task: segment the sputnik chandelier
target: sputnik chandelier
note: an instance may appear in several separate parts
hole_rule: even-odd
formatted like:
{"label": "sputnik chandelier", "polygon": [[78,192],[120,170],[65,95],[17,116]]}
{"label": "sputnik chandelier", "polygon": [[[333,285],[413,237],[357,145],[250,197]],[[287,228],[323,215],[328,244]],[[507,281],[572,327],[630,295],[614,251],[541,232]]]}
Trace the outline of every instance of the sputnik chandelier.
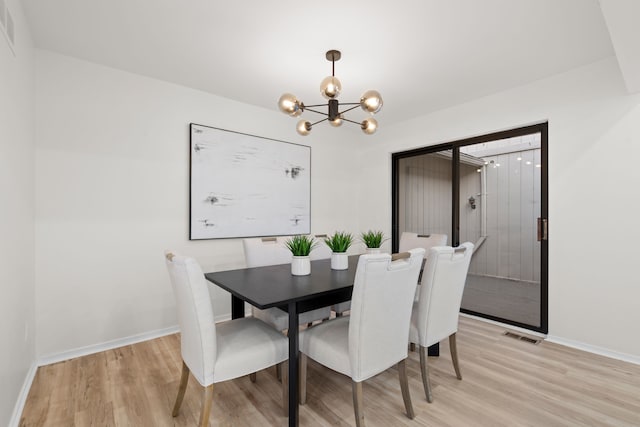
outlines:
{"label": "sputnik chandelier", "polygon": [[[300,120],[297,125],[297,132],[301,135],[305,136],[309,134],[313,126],[324,121],[328,122],[335,127],[341,126],[343,121],[359,125],[365,134],[372,134],[377,130],[378,122],[371,117],[359,122],[351,120],[345,118],[343,114],[360,106],[366,113],[375,114],[381,110],[383,103],[380,93],[374,90],[369,90],[365,92],[358,103],[344,103],[340,104],[337,98],[342,88],[341,82],[335,77],[335,62],[341,59],[341,52],[337,50],[328,50],[326,54],[326,59],[332,62],[332,75],[323,79],[320,85],[321,95],[329,101],[325,104],[306,105],[290,93],[286,93],[281,96],[278,102],[279,110],[293,117],[297,117],[307,110],[327,117],[314,123],[304,120]],[[316,107],[328,107],[328,113],[312,109]],[[341,105],[349,107],[339,112]]]}

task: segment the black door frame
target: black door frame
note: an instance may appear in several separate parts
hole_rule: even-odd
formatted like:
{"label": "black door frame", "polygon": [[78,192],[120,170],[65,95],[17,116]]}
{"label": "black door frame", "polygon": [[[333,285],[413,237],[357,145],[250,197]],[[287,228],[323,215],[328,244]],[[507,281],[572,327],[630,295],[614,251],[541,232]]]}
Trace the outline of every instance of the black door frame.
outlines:
{"label": "black door frame", "polygon": [[[416,156],[452,149],[452,245],[459,246],[460,205],[459,194],[460,190],[459,173],[460,147],[537,133],[541,133],[541,218],[546,219],[548,225],[548,122],[541,123],[454,141],[392,154],[392,251],[397,253],[399,245],[399,181],[398,177],[400,160]],[[540,301],[540,326],[529,325],[507,319],[463,309],[462,312],[500,322],[546,334],[548,330],[548,240],[541,240]]]}

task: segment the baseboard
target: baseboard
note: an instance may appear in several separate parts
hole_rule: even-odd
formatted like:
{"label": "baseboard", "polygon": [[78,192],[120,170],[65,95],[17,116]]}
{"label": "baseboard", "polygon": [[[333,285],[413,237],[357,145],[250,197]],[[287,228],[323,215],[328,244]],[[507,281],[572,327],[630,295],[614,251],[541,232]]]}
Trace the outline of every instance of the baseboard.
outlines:
{"label": "baseboard", "polygon": [[638,365],[640,365],[640,357],[638,356],[617,352],[604,348],[560,337],[549,335],[547,337],[547,341],[557,344],[595,354],[626,362]]}
{"label": "baseboard", "polygon": [[531,336],[540,337],[550,342],[590,353],[595,354],[630,363],[640,365],[640,357],[638,356],[617,352],[604,348],[552,335],[545,335],[537,332],[484,318],[464,313],[460,313],[460,316],[467,317],[517,331]]}
{"label": "baseboard", "polygon": [[[123,338],[121,338],[105,342],[49,355],[43,356],[38,359],[37,366],[43,366],[79,357],[101,352],[154,339],[179,332],[179,327],[176,325],[166,328],[147,332]],[[231,319],[230,313],[214,317],[216,323],[226,321]],[[248,310],[245,315],[250,316],[252,311]]]}
{"label": "baseboard", "polygon": [[35,361],[31,366],[26,376],[21,390],[18,396],[17,402],[14,407],[13,413],[9,421],[8,427],[18,427],[26,401],[29,392],[37,371],[38,365]]}
{"label": "baseboard", "polygon": [[79,348],[40,357],[38,360],[38,366],[43,366],[79,357],[114,349],[120,347],[150,340],[175,333],[179,331],[178,325],[166,328],[147,332],[127,337]]}

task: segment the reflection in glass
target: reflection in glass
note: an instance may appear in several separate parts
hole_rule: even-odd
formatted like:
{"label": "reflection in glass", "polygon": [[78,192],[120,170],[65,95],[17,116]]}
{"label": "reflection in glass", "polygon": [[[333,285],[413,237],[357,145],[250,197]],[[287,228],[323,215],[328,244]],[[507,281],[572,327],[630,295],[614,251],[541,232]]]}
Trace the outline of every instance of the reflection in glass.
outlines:
{"label": "reflection in glass", "polygon": [[451,241],[452,219],[452,209],[451,205],[452,195],[452,150],[426,154],[400,159],[398,170],[398,188],[399,204],[398,227],[399,236],[404,231],[421,235],[436,234],[447,234],[449,245]]}
{"label": "reflection in glass", "polygon": [[[470,268],[462,304],[463,309],[534,326],[540,326],[540,244],[536,238],[536,221],[541,215],[541,170],[538,166],[541,162],[540,133],[461,147],[460,188],[460,242],[471,241],[476,247]],[[470,204],[470,198],[474,199],[475,209]]]}

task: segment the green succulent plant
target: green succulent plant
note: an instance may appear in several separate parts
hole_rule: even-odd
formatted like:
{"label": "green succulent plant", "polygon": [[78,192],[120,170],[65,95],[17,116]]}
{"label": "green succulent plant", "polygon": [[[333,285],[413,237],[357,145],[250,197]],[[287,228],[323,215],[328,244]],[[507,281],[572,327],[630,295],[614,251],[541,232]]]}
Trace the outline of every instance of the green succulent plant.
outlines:
{"label": "green succulent plant", "polygon": [[311,236],[303,235],[297,235],[292,237],[285,242],[286,247],[292,252],[293,256],[309,256],[311,251],[316,247],[318,242]]}
{"label": "green succulent plant", "polygon": [[324,240],[328,247],[335,253],[345,253],[352,244],[354,240],[352,233],[340,232],[336,232],[331,236]]}
{"label": "green succulent plant", "polygon": [[366,244],[367,248],[380,248],[382,243],[385,241],[383,232],[378,230],[369,230],[366,232],[362,232],[361,237],[362,241]]}

